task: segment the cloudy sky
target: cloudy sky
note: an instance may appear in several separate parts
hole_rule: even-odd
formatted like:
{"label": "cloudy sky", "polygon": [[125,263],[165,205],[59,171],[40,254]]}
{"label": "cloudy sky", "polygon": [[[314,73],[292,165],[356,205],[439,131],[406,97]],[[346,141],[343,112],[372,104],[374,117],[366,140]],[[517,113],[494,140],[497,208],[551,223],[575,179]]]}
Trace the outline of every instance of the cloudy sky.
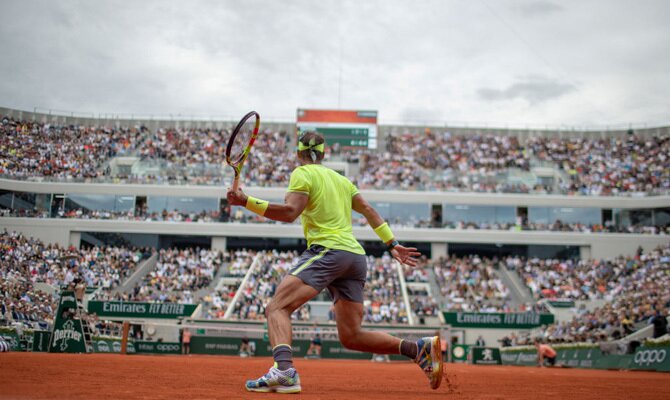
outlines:
{"label": "cloudy sky", "polygon": [[670,0],[535,0],[293,1],[46,1],[0,0],[0,106],[31,110],[35,107],[81,112],[236,117],[253,108],[270,120],[292,120],[297,108],[378,109],[381,123],[414,122],[480,125],[610,125],[631,123],[670,124]]}

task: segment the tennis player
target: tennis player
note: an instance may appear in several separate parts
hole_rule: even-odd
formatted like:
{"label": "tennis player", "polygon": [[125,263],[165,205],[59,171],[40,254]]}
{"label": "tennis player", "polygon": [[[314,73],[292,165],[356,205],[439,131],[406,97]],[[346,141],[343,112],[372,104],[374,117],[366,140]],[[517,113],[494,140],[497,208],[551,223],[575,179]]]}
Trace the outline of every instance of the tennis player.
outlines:
{"label": "tennis player", "polygon": [[351,209],[364,216],[395,259],[409,266],[416,266],[417,249],[400,245],[387,224],[347,178],[322,165],[325,144],[323,136],[314,132],[307,132],[301,136],[298,143],[297,156],[301,165],[292,172],[284,204],[276,204],[246,195],[241,189],[228,191],[227,198],[231,205],[243,206],[259,215],[278,221],[292,222],[300,215],[308,247],[280,284],[266,308],[269,335],[275,364],[263,377],[245,382],[247,390],[257,392],[299,393],[301,389],[299,376],[293,365],[291,313],[326,288],[333,299],[339,339],[344,346],[350,349],[379,354],[402,354],[417,363],[429,379],[431,388],[438,389],[442,378],[441,346],[439,337],[426,337],[417,341],[401,340],[386,333],[362,330],[364,291],[367,269],[365,251],[352,234]]}

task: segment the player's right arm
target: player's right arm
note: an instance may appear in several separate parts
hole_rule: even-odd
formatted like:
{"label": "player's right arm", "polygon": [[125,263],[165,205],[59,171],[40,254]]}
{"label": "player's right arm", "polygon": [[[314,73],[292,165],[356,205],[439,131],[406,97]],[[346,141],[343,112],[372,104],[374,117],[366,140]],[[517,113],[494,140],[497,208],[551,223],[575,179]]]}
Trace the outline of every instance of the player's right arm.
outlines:
{"label": "player's right arm", "polygon": [[[359,192],[352,197],[352,209],[364,216],[372,228],[377,232],[377,228],[379,228],[386,223],[379,214],[363,197]],[[397,244],[395,237],[392,237],[385,239],[385,244],[389,247],[389,251],[395,259],[404,264],[411,266],[417,266],[417,261],[415,257],[419,257],[421,255],[416,248],[407,247]],[[390,245],[396,241],[396,243],[391,249]]]}

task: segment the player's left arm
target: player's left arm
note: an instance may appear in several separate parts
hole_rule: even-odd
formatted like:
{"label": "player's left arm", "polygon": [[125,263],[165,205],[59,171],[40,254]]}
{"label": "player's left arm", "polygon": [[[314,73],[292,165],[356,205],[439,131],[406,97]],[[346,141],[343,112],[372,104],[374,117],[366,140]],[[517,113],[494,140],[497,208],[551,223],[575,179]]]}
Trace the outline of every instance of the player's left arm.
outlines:
{"label": "player's left arm", "polygon": [[270,219],[283,222],[293,222],[302,213],[306,206],[309,198],[306,193],[290,192],[286,194],[284,204],[272,203],[246,195],[240,188],[235,192],[228,190],[227,197],[229,204],[244,207],[258,214]]}

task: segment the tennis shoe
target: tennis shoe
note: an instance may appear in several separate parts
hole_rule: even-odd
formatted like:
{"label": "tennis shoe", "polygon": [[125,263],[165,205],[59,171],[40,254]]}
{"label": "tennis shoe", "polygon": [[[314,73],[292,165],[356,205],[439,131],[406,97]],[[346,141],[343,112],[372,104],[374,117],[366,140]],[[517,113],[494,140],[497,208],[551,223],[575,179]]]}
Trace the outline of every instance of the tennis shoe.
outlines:
{"label": "tennis shoe", "polygon": [[299,376],[295,368],[290,368],[286,370],[282,371],[277,368],[276,364],[265,375],[258,379],[247,381],[245,387],[247,391],[256,392],[273,392],[285,394],[301,392],[301,388]]}
{"label": "tennis shoe", "polygon": [[428,378],[432,389],[437,389],[440,385],[442,380],[443,362],[442,358],[440,338],[436,336],[434,337],[426,337],[422,338],[417,341],[417,356],[414,361],[418,364]]}

